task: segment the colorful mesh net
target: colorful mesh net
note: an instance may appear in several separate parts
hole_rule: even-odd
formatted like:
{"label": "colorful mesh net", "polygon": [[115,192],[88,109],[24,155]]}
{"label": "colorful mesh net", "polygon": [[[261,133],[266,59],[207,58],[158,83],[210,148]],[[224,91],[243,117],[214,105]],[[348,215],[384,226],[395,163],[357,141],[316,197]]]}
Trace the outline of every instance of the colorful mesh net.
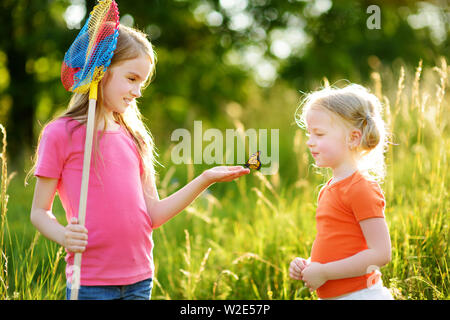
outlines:
{"label": "colorful mesh net", "polygon": [[86,93],[90,90],[91,83],[98,83],[105,73],[107,68],[110,64],[117,42],[119,23],[119,14],[117,5],[114,0],[100,0],[94,8],[85,24],[65,55],[61,71],[61,80],[66,90],[79,93]]}

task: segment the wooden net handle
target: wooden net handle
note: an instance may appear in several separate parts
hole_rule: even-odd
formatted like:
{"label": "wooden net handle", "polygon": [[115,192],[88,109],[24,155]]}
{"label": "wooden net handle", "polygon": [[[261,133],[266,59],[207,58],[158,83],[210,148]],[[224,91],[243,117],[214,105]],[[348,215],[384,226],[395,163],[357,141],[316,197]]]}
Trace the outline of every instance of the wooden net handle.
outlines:
{"label": "wooden net handle", "polygon": [[[89,178],[91,157],[94,129],[95,117],[96,103],[96,99],[90,99],[89,104],[87,124],[85,145],[83,165],[79,205],[78,218],[78,224],[84,226],[85,222]],[[75,253],[72,277],[71,295],[70,300],[78,300],[78,293],[80,285],[81,257],[82,253]]]}

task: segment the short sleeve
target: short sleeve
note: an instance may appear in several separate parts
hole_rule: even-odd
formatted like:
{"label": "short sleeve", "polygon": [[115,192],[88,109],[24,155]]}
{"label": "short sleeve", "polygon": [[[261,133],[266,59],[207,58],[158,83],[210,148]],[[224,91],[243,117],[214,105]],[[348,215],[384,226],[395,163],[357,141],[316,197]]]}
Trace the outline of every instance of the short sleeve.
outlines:
{"label": "short sleeve", "polygon": [[384,218],[385,200],[384,196],[380,187],[376,182],[372,181],[362,180],[361,182],[354,186],[351,191],[350,201],[350,205],[355,217],[358,222],[370,218]]}
{"label": "short sleeve", "polygon": [[64,126],[59,125],[56,123],[51,123],[44,128],[38,147],[38,155],[36,167],[34,174],[35,176],[39,176],[60,179],[63,168],[65,159],[65,144],[66,134],[64,130]]}

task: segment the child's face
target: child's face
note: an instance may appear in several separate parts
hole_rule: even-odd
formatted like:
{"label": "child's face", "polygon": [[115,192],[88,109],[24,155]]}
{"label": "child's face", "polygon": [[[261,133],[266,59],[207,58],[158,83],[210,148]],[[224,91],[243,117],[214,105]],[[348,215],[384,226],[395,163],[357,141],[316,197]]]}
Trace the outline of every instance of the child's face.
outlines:
{"label": "child's face", "polygon": [[109,111],[123,113],[132,102],[135,99],[141,97],[141,86],[148,76],[151,70],[151,58],[141,55],[137,58],[123,61],[109,68],[105,77],[106,78],[102,88],[103,92],[103,106]]}
{"label": "child's face", "polygon": [[346,131],[343,125],[337,124],[335,119],[331,116],[329,112],[319,108],[312,108],[307,111],[306,118],[307,133],[308,139],[307,144],[315,161],[317,166],[324,167],[336,168],[349,158],[350,155],[348,146],[346,142]]}

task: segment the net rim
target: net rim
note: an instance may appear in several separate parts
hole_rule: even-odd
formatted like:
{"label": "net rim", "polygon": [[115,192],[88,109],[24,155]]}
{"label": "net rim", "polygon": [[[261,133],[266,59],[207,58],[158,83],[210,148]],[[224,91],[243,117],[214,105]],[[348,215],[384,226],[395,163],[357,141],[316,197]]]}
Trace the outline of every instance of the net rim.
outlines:
{"label": "net rim", "polygon": [[[117,45],[117,39],[119,35],[119,27],[120,23],[118,6],[115,0],[99,0],[90,12],[89,16],[75,39],[70,46],[68,51],[66,51],[63,61],[61,73],[61,80],[65,89],[68,91],[78,93],[88,93],[92,84],[100,82],[108,67],[109,67]],[[112,9],[113,15],[113,21],[115,22],[112,35],[113,37],[108,49],[101,53],[99,57],[103,57],[105,61],[102,65],[92,65],[89,69],[82,72],[88,74],[92,73],[92,77],[89,81],[85,83],[86,77],[77,80],[73,76],[73,84],[68,84],[63,78],[64,67],[67,56],[71,49],[76,43],[80,35],[87,32],[89,22],[91,17],[95,16],[96,12],[105,7],[107,7],[106,14]],[[83,70],[90,61],[86,58],[84,62],[83,67],[79,70]],[[87,57],[91,57],[93,49],[89,52],[85,52]],[[97,29],[105,24],[102,23],[98,25]],[[73,69],[73,68],[66,65],[68,68]]]}

